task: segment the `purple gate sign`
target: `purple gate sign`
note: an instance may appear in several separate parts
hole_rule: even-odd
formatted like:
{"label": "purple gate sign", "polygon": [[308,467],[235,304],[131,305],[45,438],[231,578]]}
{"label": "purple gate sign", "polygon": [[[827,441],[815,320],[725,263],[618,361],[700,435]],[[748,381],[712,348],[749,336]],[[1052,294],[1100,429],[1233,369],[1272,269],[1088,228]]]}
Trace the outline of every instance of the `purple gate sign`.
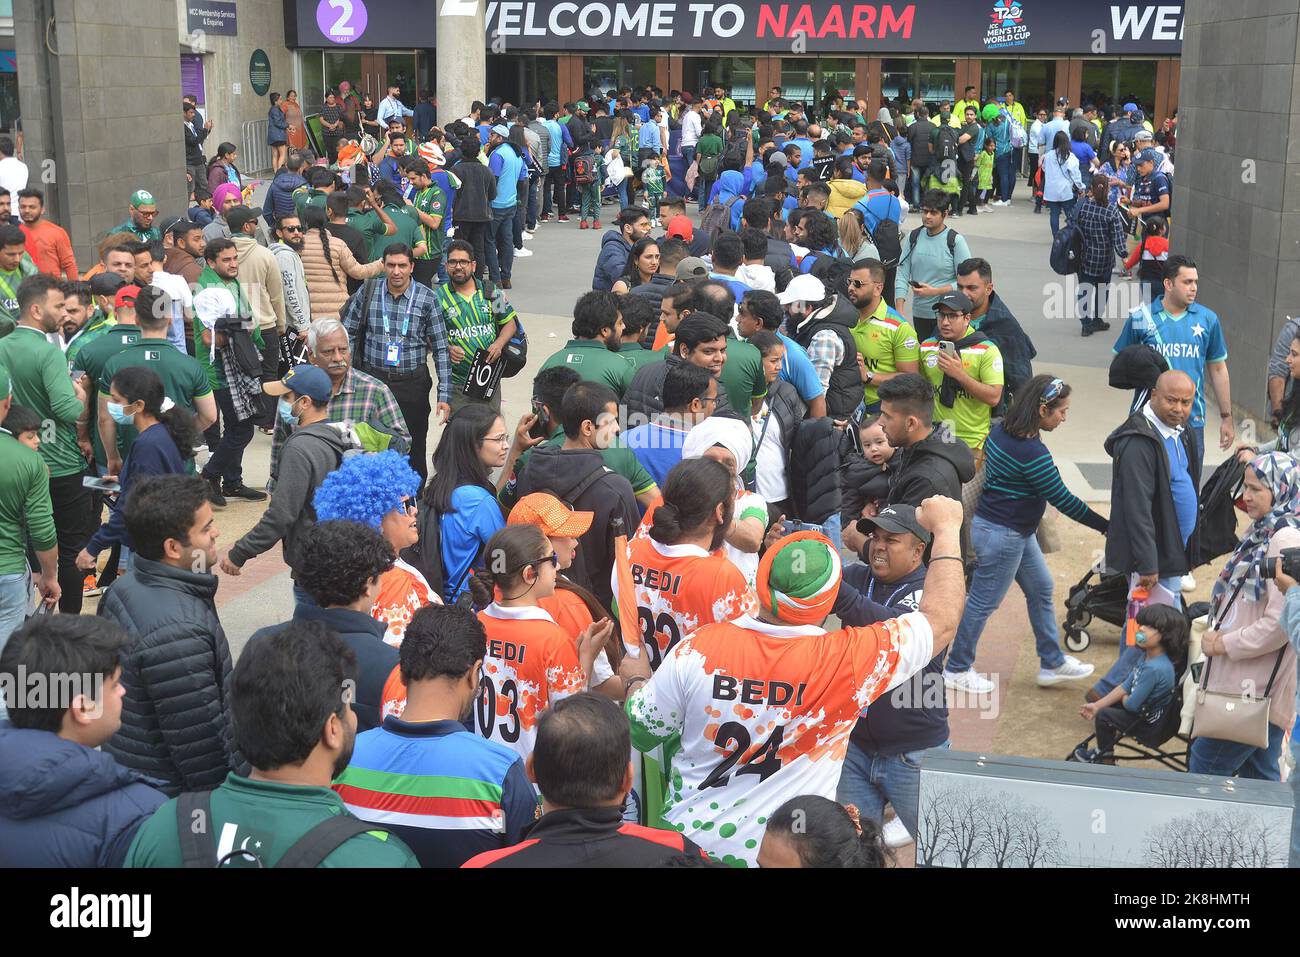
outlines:
{"label": "purple gate sign", "polygon": [[316,11],[316,18],[319,29],[328,41],[338,44],[351,44],[363,35],[369,20],[364,0],[319,0]]}

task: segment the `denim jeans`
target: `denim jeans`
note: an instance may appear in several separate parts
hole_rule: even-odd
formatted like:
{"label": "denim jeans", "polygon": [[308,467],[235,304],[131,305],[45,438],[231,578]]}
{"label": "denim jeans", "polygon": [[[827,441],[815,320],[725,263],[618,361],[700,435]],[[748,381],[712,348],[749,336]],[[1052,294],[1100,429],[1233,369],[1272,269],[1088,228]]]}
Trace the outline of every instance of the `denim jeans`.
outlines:
{"label": "denim jeans", "polygon": [[1086,274],[1080,274],[1078,292],[1078,315],[1082,326],[1086,326],[1093,321],[1104,321],[1109,302],[1110,276],[1090,276]]}
{"label": "denim jeans", "polygon": [[[1294,765],[1289,779],[1289,783],[1292,789],[1295,806],[1300,809],[1300,728],[1293,728],[1290,746]],[[1290,848],[1290,854],[1288,866],[1292,868],[1300,868],[1300,813],[1293,813],[1293,818]]]}
{"label": "denim jeans", "polygon": [[204,479],[219,478],[228,488],[242,484],[242,455],[254,436],[254,417],[238,420],[229,388],[214,389],[216,402],[221,414],[222,428],[219,443],[211,447],[212,453],[202,472]]}
{"label": "denim jeans", "polygon": [[526,203],[518,203],[515,208],[512,220],[512,248],[517,251],[523,248],[523,236],[526,208]]}
{"label": "denim jeans", "polygon": [[[0,576],[0,652],[2,652],[10,636],[24,624],[31,593],[30,576],[27,571]],[[0,719],[7,714],[2,695],[0,695]]]}
{"label": "denim jeans", "polygon": [[510,278],[514,256],[513,233],[514,206],[503,209],[493,208],[492,215],[484,241],[488,275],[494,283]]}
{"label": "denim jeans", "polygon": [[974,663],[977,643],[989,617],[998,608],[1014,580],[1024,594],[1042,668],[1055,669],[1064,663],[1053,606],[1053,580],[1034,533],[1022,534],[1008,527],[990,522],[977,515],[972,521],[971,542],[977,557],[977,563],[964,612],[951,648],[946,670],[953,673],[969,670]]}
{"label": "denim jeans", "polygon": [[630,176],[625,176],[619,183],[616,189],[619,200],[620,210],[627,208],[630,204],[629,197],[629,184]]}
{"label": "denim jeans", "polygon": [[1011,200],[1014,191],[1015,181],[1015,168],[1013,151],[1009,151],[1001,155],[995,157],[995,177],[998,187],[1000,198],[1007,201]]}
{"label": "denim jeans", "polygon": [[1058,235],[1060,227],[1060,216],[1063,211],[1067,217],[1073,213],[1077,201],[1074,197],[1066,201],[1046,201],[1049,208],[1051,229],[1053,240]]}
{"label": "denim jeans", "polygon": [[1270,723],[1268,727],[1268,747],[1260,748],[1236,742],[1209,738],[1197,738],[1192,741],[1188,762],[1188,773],[1209,774],[1219,776],[1272,781],[1280,781],[1279,759],[1284,729]]}
{"label": "denim jeans", "polygon": [[[1099,696],[1103,696],[1119,684],[1123,682],[1145,656],[1144,650],[1136,646],[1127,646],[1122,635],[1116,661],[1105,675],[1094,684],[1092,688]],[[1158,584],[1176,598],[1181,594],[1181,577],[1159,579]],[[1130,591],[1136,583],[1136,576],[1132,576],[1130,583]]]}
{"label": "denim jeans", "polygon": [[808,523],[796,520],[787,520],[787,525],[790,533],[807,530],[816,531],[826,536],[834,545],[838,551],[843,548],[842,539],[842,517],[838,511],[827,518],[823,524]]}
{"label": "denim jeans", "polygon": [[[849,742],[836,794],[836,802],[855,805],[864,819],[868,818],[882,825],[885,802],[890,803],[904,826],[914,838],[917,834],[920,765],[924,751],[914,751],[891,755],[870,753]],[[951,743],[946,741],[938,747],[948,748]]]}

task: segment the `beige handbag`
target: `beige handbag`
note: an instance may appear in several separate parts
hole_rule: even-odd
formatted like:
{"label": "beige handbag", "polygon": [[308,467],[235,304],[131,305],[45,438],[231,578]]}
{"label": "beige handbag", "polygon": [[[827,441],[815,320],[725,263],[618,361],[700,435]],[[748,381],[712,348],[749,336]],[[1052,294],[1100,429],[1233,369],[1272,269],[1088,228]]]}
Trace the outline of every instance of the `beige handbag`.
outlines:
{"label": "beige handbag", "polygon": [[[1206,656],[1201,683],[1197,686],[1195,710],[1191,735],[1193,739],[1202,737],[1235,742],[1258,748],[1267,748],[1269,741],[1270,692],[1286,649],[1285,644],[1279,652],[1263,695],[1258,697],[1243,693],[1214,692],[1206,690],[1213,658]],[[1245,583],[1244,579],[1238,585],[1224,610],[1224,615]],[[1222,621],[1222,614],[1215,618],[1216,624]]]}
{"label": "beige handbag", "polygon": [[1055,508],[1048,505],[1036,531],[1037,542],[1043,554],[1050,554],[1060,551],[1061,543],[1058,523],[1057,519],[1059,514]]}

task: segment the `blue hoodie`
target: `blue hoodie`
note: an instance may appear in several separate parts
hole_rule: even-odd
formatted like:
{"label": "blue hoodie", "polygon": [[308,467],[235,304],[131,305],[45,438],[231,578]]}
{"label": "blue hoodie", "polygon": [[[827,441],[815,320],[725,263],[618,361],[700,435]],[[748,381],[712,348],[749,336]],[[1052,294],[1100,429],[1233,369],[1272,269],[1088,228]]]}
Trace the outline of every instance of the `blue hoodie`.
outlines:
{"label": "blue hoodie", "polygon": [[137,830],[167,799],[144,775],[119,765],[109,754],[64,739],[50,731],[15,728],[8,720],[0,721],[0,867],[120,868]]}
{"label": "blue hoodie", "polygon": [[274,178],[268,190],[264,205],[264,218],[273,229],[280,218],[295,213],[295,206],[292,193],[298,188],[306,185],[305,179],[299,174],[281,170]]}
{"label": "blue hoodie", "polygon": [[[725,204],[735,196],[744,196],[744,177],[741,172],[734,170],[729,170],[722,173],[718,180],[711,202]],[[744,203],[743,199],[731,206],[731,228],[734,232],[739,230],[742,216]]]}

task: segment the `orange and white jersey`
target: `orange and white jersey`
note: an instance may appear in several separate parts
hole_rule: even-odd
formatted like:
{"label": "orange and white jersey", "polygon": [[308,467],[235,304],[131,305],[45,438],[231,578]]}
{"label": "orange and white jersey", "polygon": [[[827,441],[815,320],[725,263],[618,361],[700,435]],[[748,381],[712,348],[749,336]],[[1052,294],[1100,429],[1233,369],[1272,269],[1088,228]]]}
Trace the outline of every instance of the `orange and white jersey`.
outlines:
{"label": "orange and white jersey", "polygon": [[477,614],[487,633],[487,654],[484,660],[480,691],[474,707],[475,729],[486,738],[505,744],[524,758],[532,752],[538,716],[553,702],[586,690],[587,677],[580,664],[575,639],[564,631],[545,610],[534,606],[504,607],[494,602]]}
{"label": "orange and white jersey", "polygon": [[379,590],[370,612],[372,617],[387,624],[384,642],[395,647],[400,646],[406,628],[416,611],[428,604],[443,604],[442,598],[430,587],[421,573],[411,565],[398,558],[392,567],[380,577]]}
{"label": "orange and white jersey", "polygon": [[664,545],[647,536],[632,539],[628,547],[642,641],[646,647],[652,669],[658,667],[664,655],[681,640],[706,624],[726,621],[757,610],[757,602],[741,571],[727,558],[694,545]]}
{"label": "orange and white jersey", "polygon": [[852,728],[863,708],[922,669],[934,655],[933,634],[926,617],[916,612],[867,627],[827,632],[815,626],[778,626],[745,615],[731,622],[705,625],[670,651],[650,681],[634,692],[627,702],[634,747],[648,752],[678,734],[682,748],[672,755],[664,820],[722,861],[737,866],[753,866],[769,815],[786,801],[801,794],[834,798]]}

